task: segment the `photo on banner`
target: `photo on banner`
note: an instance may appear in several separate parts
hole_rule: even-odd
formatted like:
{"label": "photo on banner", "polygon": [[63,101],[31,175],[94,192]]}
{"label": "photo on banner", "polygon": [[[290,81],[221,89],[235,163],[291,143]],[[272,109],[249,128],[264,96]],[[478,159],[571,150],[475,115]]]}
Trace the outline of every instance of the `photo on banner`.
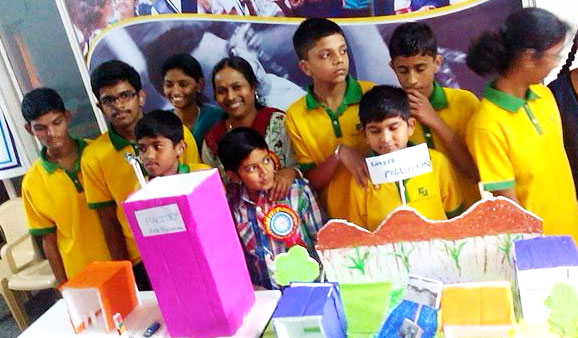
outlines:
{"label": "photo on banner", "polygon": [[[521,0],[352,0],[56,0],[64,3],[74,29],[77,40],[85,56],[92,47],[95,38],[108,27],[131,21],[136,17],[145,17],[170,14],[190,14],[270,17],[294,17],[298,18],[317,17],[342,18],[364,18],[390,16],[377,21],[369,20],[375,24],[386,21],[397,20],[396,15],[404,15],[400,20],[413,20],[428,16],[431,10],[436,10],[431,16],[444,16],[452,12],[462,10],[467,7],[480,5],[485,2],[491,2],[492,7],[502,8],[502,10],[488,12],[485,16],[488,22],[497,22],[513,8],[521,8]],[[479,32],[479,26],[473,22],[466,30],[457,30],[457,32]],[[215,21],[222,20],[228,22],[232,20],[215,17]],[[439,13],[438,9],[443,9],[445,13]],[[188,15],[182,17],[189,19]]]}
{"label": "photo on banner", "polygon": [[[303,95],[309,80],[298,67],[298,60],[292,46],[292,36],[301,21],[297,19],[277,19],[184,15],[180,16],[150,16],[119,23],[103,31],[94,44],[88,56],[89,72],[105,61],[116,59],[129,63],[142,75],[143,87],[147,93],[145,112],[155,109],[173,109],[162,95],[161,63],[171,55],[178,53],[188,53],[200,61],[206,82],[203,93],[207,100],[212,101],[213,95],[210,76],[214,65],[223,58],[234,55],[243,57],[251,63],[260,82],[259,93],[266,105],[284,110],[297,98]],[[394,29],[401,23],[412,20],[419,20],[428,23],[437,35],[439,50],[444,60],[435,78],[442,86],[468,89],[478,94],[482,91],[486,81],[469,70],[465,63],[466,52],[471,40],[487,29],[497,29],[507,15],[521,7],[519,1],[505,0],[477,0],[430,11],[379,18],[368,18],[364,21],[345,19],[336,19],[347,37],[350,60],[350,74],[357,79],[383,84],[399,85],[397,79],[389,65],[390,59],[387,43]]]}

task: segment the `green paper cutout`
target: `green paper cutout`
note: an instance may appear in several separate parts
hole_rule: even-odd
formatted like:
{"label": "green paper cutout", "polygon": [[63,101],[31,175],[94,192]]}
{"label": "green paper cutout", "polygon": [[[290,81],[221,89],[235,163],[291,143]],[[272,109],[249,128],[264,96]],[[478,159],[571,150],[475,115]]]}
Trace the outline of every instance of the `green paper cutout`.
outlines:
{"label": "green paper cutout", "polygon": [[388,312],[391,288],[391,283],[387,282],[381,282],[379,283],[355,284],[340,284],[340,290],[341,298],[347,320],[347,337],[371,337],[378,332],[385,317]]}
{"label": "green paper cutout", "polygon": [[347,266],[348,269],[357,269],[362,273],[360,274],[365,275],[365,266],[366,266],[369,255],[369,251],[367,251],[362,255],[360,254],[359,247],[356,247],[355,250],[356,253],[355,257],[347,256],[347,258],[351,261],[351,265]]}
{"label": "green paper cutout", "polygon": [[295,245],[289,249],[286,253],[279,254],[274,261],[274,274],[273,278],[278,285],[285,286],[289,285],[292,282],[313,282],[320,274],[319,263],[314,259],[310,257],[307,251],[303,246]]}
{"label": "green paper cutout", "polygon": [[553,288],[551,293],[544,303],[551,311],[548,321],[551,331],[563,338],[566,337],[578,337],[578,294],[575,288],[571,285],[560,283],[556,283]]}

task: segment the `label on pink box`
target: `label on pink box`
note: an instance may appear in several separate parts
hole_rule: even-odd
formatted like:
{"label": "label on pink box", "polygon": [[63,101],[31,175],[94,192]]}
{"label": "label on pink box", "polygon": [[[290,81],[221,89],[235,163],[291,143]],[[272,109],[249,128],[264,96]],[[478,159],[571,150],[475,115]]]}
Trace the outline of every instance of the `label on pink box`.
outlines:
{"label": "label on pink box", "polygon": [[166,234],[184,231],[186,231],[186,228],[177,204],[176,203],[155,207],[135,211],[135,216],[143,236],[148,236]]}

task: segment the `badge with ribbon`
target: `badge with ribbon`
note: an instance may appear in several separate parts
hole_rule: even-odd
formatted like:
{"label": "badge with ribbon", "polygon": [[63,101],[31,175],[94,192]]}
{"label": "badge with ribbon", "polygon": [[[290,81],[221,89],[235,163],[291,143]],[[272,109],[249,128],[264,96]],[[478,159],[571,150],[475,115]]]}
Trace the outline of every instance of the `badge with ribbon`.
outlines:
{"label": "badge with ribbon", "polygon": [[303,246],[304,244],[297,231],[299,224],[298,216],[292,208],[286,205],[279,204],[270,208],[265,214],[263,221],[264,228],[267,235],[275,239],[282,241],[285,245],[288,248],[298,244]]}

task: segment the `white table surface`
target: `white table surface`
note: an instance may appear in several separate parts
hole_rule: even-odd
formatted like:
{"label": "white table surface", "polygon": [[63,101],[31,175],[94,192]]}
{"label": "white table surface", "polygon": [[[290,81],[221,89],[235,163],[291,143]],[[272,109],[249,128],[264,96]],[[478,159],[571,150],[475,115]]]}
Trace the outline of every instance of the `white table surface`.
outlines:
{"label": "white table surface", "polygon": [[[84,330],[79,334],[75,334],[71,324],[65,302],[62,298],[21,334],[19,338],[55,337],[61,338],[72,337],[119,337],[116,331],[107,334],[104,329],[89,328]],[[152,338],[170,337],[164,324],[158,305],[156,297],[153,291],[138,292],[141,302],[123,321],[129,333],[122,336],[138,338],[142,337],[147,327],[155,321],[159,321],[162,325]],[[255,291],[256,303],[245,318],[242,325],[233,337],[244,338],[259,337],[266,326],[280,299],[281,292],[276,290]]]}

